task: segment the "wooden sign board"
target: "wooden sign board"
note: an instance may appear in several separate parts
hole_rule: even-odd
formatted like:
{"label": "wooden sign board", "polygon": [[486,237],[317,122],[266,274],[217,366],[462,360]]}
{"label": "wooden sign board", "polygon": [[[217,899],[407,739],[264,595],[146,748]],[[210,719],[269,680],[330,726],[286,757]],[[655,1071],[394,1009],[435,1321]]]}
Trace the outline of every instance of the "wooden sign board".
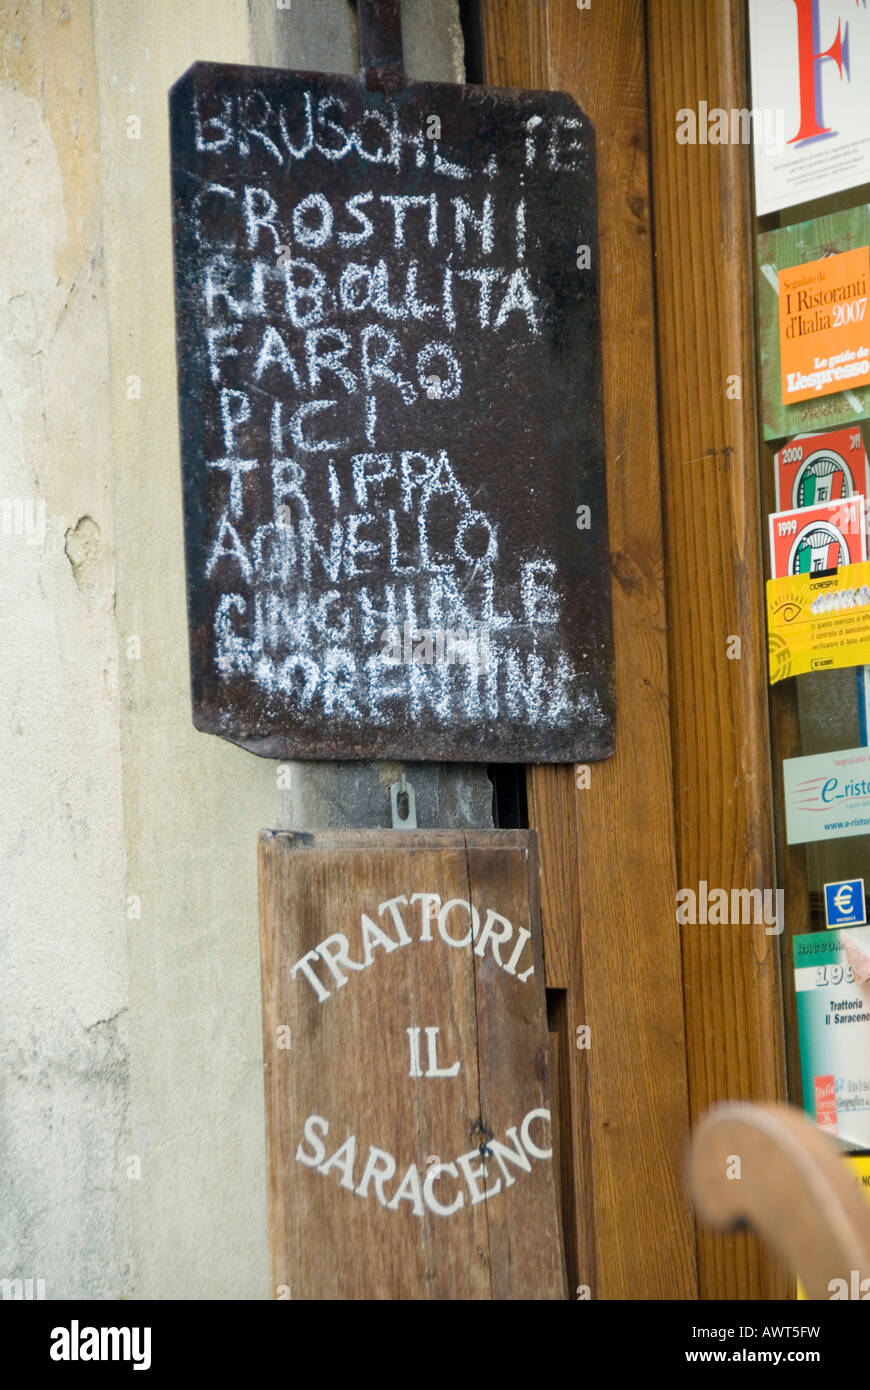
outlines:
{"label": "wooden sign board", "polygon": [[196,726],[273,757],[566,762],[607,757],[613,749],[613,692],[609,565],[601,399],[594,133],[568,95],[428,84],[408,85],[389,96],[350,78],[197,62],[171,90],[171,124],[178,370],[193,709]]}
{"label": "wooden sign board", "polygon": [[308,834],[262,832],[259,852],[271,1268],[276,1297],[300,1299],[560,1299],[566,1296],[548,1084],[548,1056],[534,831],[412,832],[349,831]]}

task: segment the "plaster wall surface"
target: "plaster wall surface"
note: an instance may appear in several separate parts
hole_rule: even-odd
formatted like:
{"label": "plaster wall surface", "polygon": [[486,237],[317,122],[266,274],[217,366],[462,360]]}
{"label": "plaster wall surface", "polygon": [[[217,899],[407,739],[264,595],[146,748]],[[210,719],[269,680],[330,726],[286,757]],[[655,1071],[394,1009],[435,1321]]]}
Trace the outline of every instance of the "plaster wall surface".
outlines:
{"label": "plaster wall surface", "polygon": [[[0,752],[6,777],[0,832],[3,1091],[0,1119],[0,1278],[45,1278],[47,1297],[268,1298],[256,840],[260,828],[389,825],[388,787],[400,765],[274,764],[193,730],[190,718],[174,344],[167,92],[195,59],[353,72],[358,66],[355,11],[345,0],[294,0],[289,11],[262,0],[95,0],[7,5],[0,16],[0,104],[4,197],[0,202],[0,637]],[[406,66],[410,77],[462,81],[462,40],[455,0],[408,0],[403,17]],[[414,767],[421,826],[491,825],[491,790],[483,768]]]}

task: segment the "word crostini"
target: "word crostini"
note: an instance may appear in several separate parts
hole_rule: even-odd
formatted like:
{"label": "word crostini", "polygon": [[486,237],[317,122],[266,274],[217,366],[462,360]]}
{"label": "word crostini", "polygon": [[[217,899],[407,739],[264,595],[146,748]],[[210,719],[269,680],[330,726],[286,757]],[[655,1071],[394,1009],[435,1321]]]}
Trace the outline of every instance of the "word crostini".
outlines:
{"label": "word crostini", "polygon": [[[377,912],[380,918],[386,913],[396,935],[391,935],[366,913],[361,913],[360,926],[361,959],[351,959],[349,936],[340,932],[332,933],[298,960],[291,969],[291,980],[301,975],[312,987],[321,1003],[330,997],[330,991],[314,971],[314,962],[320,961],[325,965],[337,989],[347,984],[347,972],[361,972],[373,964],[375,951],[380,947],[387,955],[416,941],[430,944],[433,940],[433,926],[444,943],[455,949],[473,948],[476,956],[483,958],[488,948],[497,966],[523,983],[535,972],[532,963],[519,975],[517,966],[532,935],[524,927],[515,928],[509,919],[491,909],[487,910],[481,927],[481,912],[466,899],[454,898],[442,904],[439,894],[415,893],[410,896],[399,895],[378,905]],[[420,902],[420,933],[412,938],[399,906],[411,907]],[[509,958],[502,958],[502,947],[514,940]]]}

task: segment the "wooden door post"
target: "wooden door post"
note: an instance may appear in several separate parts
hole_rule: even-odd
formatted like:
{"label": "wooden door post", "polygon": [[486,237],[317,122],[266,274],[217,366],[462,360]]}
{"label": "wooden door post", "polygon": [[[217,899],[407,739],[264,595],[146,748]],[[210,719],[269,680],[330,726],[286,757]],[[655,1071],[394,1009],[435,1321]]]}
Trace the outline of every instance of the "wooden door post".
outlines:
{"label": "wooden door post", "polygon": [[[483,7],[486,81],[499,84],[568,90],[596,128],[605,417],[618,720],[615,758],[587,769],[534,767],[530,775],[530,819],[540,832],[545,950],[549,987],[567,990],[561,1055],[569,1066],[559,1069],[563,1140],[571,1144],[573,1250],[569,1247],[569,1276],[599,1298],[692,1298],[697,1292],[693,1221],[683,1173],[688,1117],[680,942],[675,917],[676,873],[655,365],[655,335],[648,190],[646,64],[643,3],[631,0],[580,10],[573,0],[487,0]],[[589,1027],[588,1049],[574,1046],[581,1026]]]}
{"label": "wooden door post", "polygon": [[[750,146],[677,143],[677,111],[700,103],[734,110],[749,106],[743,0],[648,0],[648,33],[663,484],[668,563],[666,572],[679,883],[696,890],[701,882],[727,890],[775,888],[764,600],[754,388],[753,265],[749,195]],[[729,1100],[773,1101],[786,1098],[778,936],[761,925],[686,925],[682,928],[684,987],[691,1115],[695,1120],[713,1103]],[[753,1237],[715,1235],[702,1228],[698,1236],[700,1295],[705,1298],[784,1298],[790,1289],[787,1276]]]}

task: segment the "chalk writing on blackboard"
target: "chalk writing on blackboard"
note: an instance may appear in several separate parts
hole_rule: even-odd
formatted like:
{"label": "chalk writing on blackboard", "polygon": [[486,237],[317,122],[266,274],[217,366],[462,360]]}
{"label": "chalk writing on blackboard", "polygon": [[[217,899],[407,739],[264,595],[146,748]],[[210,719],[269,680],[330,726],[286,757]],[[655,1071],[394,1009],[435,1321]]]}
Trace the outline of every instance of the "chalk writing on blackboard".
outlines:
{"label": "chalk writing on blackboard", "polygon": [[[384,756],[573,760],[606,755],[612,748],[611,656],[595,273],[575,267],[578,213],[588,227],[594,186],[589,129],[578,109],[564,96],[414,86],[388,99],[345,79],[198,64],[174,87],[172,99],[179,375],[194,703],[196,723],[260,751],[281,756]],[[438,109],[443,139],[427,138],[424,110]],[[578,536],[581,506],[594,522]]]}

